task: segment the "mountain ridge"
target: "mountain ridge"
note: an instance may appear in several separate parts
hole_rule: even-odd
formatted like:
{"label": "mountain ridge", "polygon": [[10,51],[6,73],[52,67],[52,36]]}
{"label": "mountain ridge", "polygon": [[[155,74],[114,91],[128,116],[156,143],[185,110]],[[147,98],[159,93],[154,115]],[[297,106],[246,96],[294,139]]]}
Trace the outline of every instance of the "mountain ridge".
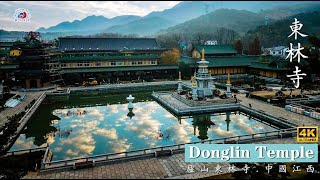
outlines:
{"label": "mountain ridge", "polygon": [[60,23],[55,26],[52,26],[46,29],[47,28],[42,27],[37,30],[37,31],[42,32],[61,32],[80,31],[99,30],[103,30],[107,28],[105,27],[110,27],[116,25],[123,24],[142,18],[139,16],[129,15],[117,16],[113,18],[107,18],[103,16],[98,16],[92,15],[80,20],[75,20],[71,22],[67,21]]}

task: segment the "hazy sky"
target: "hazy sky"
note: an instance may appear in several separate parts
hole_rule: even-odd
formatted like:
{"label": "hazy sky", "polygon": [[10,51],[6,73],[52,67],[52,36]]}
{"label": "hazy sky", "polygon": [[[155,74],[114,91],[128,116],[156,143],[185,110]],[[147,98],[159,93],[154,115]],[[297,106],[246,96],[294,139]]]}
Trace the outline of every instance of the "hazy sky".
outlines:
{"label": "hazy sky", "polygon": [[[108,18],[110,18],[121,15],[133,15],[144,16],[153,11],[161,11],[172,7],[182,1],[107,1],[103,2],[99,1],[28,1],[0,1],[0,29],[3,29],[13,31],[26,31],[35,30],[41,27],[48,28],[64,21],[69,21],[80,20],[91,15],[102,15]],[[13,17],[14,13],[17,8],[27,8],[31,15],[30,22],[15,22]]]}

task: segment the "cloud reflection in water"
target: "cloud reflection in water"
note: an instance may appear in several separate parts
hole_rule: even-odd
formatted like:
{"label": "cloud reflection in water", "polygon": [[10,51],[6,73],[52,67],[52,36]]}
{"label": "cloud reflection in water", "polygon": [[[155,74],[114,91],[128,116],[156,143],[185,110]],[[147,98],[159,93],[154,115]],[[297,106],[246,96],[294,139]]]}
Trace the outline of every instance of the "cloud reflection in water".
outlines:
{"label": "cloud reflection in water", "polygon": [[[69,136],[62,138],[56,135],[49,136],[47,141],[54,153],[53,160],[67,159],[99,154],[120,152],[151,147],[193,142],[194,141],[199,141],[199,125],[193,126],[193,117],[183,117],[180,124],[178,119],[154,101],[134,103],[134,107],[133,111],[134,115],[131,120],[127,115],[129,111],[126,104],[117,104],[111,105],[79,108],[57,109],[52,112],[62,120],[55,121],[54,126],[62,131],[65,129],[71,129]],[[254,120],[248,120],[247,116],[231,113],[230,115],[229,132],[227,129],[226,114],[209,116],[209,119],[216,124],[213,126],[209,126],[207,134],[209,139],[247,134],[272,130],[272,128]],[[33,146],[33,138],[24,139],[22,134],[15,143],[14,148],[19,149],[29,148]],[[194,136],[194,129],[196,129],[196,133]],[[202,131],[206,129],[202,127]]]}

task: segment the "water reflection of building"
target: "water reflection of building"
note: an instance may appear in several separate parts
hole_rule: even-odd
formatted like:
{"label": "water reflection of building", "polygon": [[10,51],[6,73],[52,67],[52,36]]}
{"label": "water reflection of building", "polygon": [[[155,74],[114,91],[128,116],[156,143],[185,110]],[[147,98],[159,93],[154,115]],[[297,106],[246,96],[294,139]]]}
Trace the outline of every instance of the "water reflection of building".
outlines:
{"label": "water reflection of building", "polygon": [[[26,138],[34,137],[34,145],[40,146],[48,141],[48,137],[50,137],[50,134],[55,133],[57,132],[57,128],[52,124],[52,120],[56,120],[54,122],[58,121],[61,119],[60,118],[52,114],[52,109],[48,108],[43,108],[42,110],[37,112],[38,113],[34,115],[34,118],[30,119],[28,123],[26,129],[22,130],[22,134],[25,134]],[[37,121],[38,117],[42,121]]]}
{"label": "water reflection of building", "polygon": [[177,118],[180,125],[181,125],[182,121],[181,123],[182,118],[183,117],[179,116]]}
{"label": "water reflection of building", "polygon": [[25,131],[21,132],[24,133],[26,137],[26,139],[34,137],[34,141],[33,144],[39,146],[39,147],[44,144],[47,143],[48,139],[53,136],[53,134],[58,130],[55,127],[51,126],[45,126],[42,128],[37,128],[37,126],[31,126],[33,125],[29,126],[28,127]]}
{"label": "water reflection of building", "polygon": [[70,127],[61,128],[60,125],[60,121],[58,120],[53,120],[52,123],[52,125],[58,130],[53,133],[53,137],[57,136],[56,135],[61,138],[67,138],[71,135],[72,131],[72,128]]}
{"label": "water reflection of building", "polygon": [[193,116],[193,123],[194,131],[194,135],[196,135],[197,127],[198,127],[199,134],[198,139],[203,140],[208,139],[208,130],[211,125],[215,125],[211,120],[211,115],[195,115],[197,116]]}
{"label": "water reflection of building", "polygon": [[129,108],[128,107],[129,111],[127,115],[131,120],[133,116],[134,116],[136,115],[132,112],[133,108]]}
{"label": "water reflection of building", "polygon": [[229,127],[230,121],[231,123],[230,116],[231,112],[229,111],[230,112],[226,112],[226,120],[225,120],[227,124],[227,131],[229,131]]}
{"label": "water reflection of building", "polygon": [[88,113],[87,110],[83,109],[85,108],[81,108],[79,109],[68,109],[70,110],[62,109],[58,109],[53,112],[56,114],[58,114],[64,117],[79,116],[86,115]]}

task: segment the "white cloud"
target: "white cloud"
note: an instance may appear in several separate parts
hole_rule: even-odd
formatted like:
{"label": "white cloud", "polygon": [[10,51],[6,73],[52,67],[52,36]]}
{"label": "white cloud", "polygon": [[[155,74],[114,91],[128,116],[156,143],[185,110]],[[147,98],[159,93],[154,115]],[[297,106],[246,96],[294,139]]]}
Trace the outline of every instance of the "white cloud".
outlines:
{"label": "white cloud", "polygon": [[[81,20],[87,16],[94,15],[101,15],[110,18],[117,16],[124,15],[133,15],[144,16],[148,14],[153,11],[162,11],[166,9],[170,8],[179,3],[181,1],[133,1],[135,2],[127,1],[75,1],[18,1],[14,2],[8,1],[2,1],[0,4],[0,29],[13,30],[19,30],[24,31],[35,30],[41,27],[47,28],[58,24],[64,21],[68,21]],[[29,10],[31,14],[31,23],[18,23],[13,21],[13,17],[14,11],[18,8],[25,8]]]}
{"label": "white cloud", "polygon": [[130,144],[127,140],[128,139],[119,139],[116,141],[110,141],[108,142],[110,147],[111,147],[111,151],[115,153],[122,152],[126,152],[130,149],[131,145]]}
{"label": "white cloud", "polygon": [[117,132],[115,128],[109,129],[110,130],[106,129],[101,129],[97,128],[95,131],[95,133],[105,137],[113,140],[117,140],[118,138]]}

